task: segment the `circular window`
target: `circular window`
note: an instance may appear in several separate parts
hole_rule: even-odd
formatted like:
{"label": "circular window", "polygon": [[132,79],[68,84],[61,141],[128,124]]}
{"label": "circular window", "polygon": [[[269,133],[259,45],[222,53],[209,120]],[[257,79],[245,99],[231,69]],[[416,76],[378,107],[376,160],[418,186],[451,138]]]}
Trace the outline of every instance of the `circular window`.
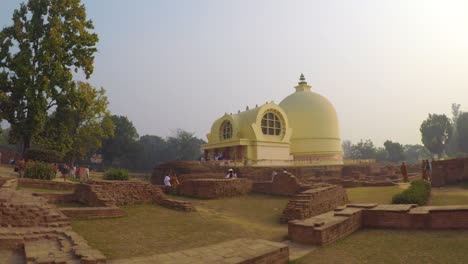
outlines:
{"label": "circular window", "polygon": [[282,127],[281,120],[278,115],[272,112],[267,112],[263,117],[261,123],[261,127],[263,134],[268,135],[274,135],[278,136],[282,134],[281,133]]}
{"label": "circular window", "polygon": [[232,131],[233,131],[231,122],[227,121],[224,121],[221,126],[220,133],[220,138],[226,140],[224,139],[228,139],[232,138]]}

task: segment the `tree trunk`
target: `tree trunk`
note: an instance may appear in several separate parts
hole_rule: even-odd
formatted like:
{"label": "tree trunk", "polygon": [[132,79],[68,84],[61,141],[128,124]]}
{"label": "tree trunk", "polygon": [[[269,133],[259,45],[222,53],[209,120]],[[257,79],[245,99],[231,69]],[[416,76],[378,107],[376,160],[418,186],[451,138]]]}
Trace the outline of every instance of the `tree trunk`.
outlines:
{"label": "tree trunk", "polygon": [[25,152],[28,151],[26,150],[30,148],[30,141],[31,141],[29,136],[24,136],[23,139],[23,158],[25,154]]}

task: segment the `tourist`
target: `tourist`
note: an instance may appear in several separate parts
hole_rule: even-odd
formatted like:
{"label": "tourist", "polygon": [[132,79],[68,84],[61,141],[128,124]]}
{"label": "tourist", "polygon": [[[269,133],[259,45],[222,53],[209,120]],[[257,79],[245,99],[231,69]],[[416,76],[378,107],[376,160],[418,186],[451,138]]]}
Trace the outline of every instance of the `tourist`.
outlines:
{"label": "tourist", "polygon": [[282,173],[284,174],[288,174],[288,172],[284,167]]}
{"label": "tourist", "polygon": [[89,165],[85,167],[85,181],[88,181],[90,176],[90,167]]}
{"label": "tourist", "polygon": [[59,171],[57,163],[54,163],[53,167],[54,177],[58,176],[57,175],[58,169]]}
{"label": "tourist", "polygon": [[402,162],[400,169],[402,176],[403,176],[403,180],[404,182],[408,182],[408,176],[407,167],[405,163],[406,162]]}
{"label": "tourist", "polygon": [[275,176],[279,174],[274,170],[273,169],[272,176],[272,181],[274,181]]}
{"label": "tourist", "polygon": [[237,173],[234,171],[232,175],[232,179],[237,179],[238,177]]}
{"label": "tourist", "polygon": [[17,166],[18,166],[19,177],[22,178],[24,177],[24,172],[26,167],[26,163],[24,159],[22,159],[18,162]]}
{"label": "tourist", "polygon": [[65,182],[67,177],[67,176],[70,172],[70,167],[66,164],[61,164],[59,167],[59,169],[61,173],[64,180]]}
{"label": "tourist", "polygon": [[423,180],[427,180],[427,174],[426,161],[424,160],[422,160],[421,168],[422,174],[422,178]]}
{"label": "tourist", "polygon": [[426,172],[428,180],[431,180],[432,174],[432,165],[430,161],[428,160],[426,160]]}
{"label": "tourist", "polygon": [[170,188],[171,186],[171,179],[168,173],[164,178],[164,184],[166,188]]}
{"label": "tourist", "polygon": [[76,178],[76,167],[73,162],[72,164],[71,162],[70,170],[70,174],[71,178]]}
{"label": "tourist", "polygon": [[233,169],[229,169],[228,172],[228,174],[224,177],[227,179],[229,179],[233,177]]}

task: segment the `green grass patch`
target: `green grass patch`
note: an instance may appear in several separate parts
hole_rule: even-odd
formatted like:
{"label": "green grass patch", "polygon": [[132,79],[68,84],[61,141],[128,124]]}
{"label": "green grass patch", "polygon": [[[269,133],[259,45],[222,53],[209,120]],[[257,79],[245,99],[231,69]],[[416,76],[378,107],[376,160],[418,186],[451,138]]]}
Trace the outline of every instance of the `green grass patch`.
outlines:
{"label": "green grass patch", "polygon": [[377,263],[395,264],[400,263],[424,264],[429,263],[468,263],[468,231],[427,231],[405,230],[375,230],[370,229],[359,231],[350,236],[330,245],[318,248],[311,253],[299,260],[298,263],[304,264],[308,263],[321,264],[333,263],[338,264]]}
{"label": "green grass patch", "polygon": [[409,188],[400,193],[393,196],[392,201],[393,204],[417,204],[421,206],[425,205],[429,199],[431,191],[431,187],[430,183],[423,180],[417,180],[412,182]]}
{"label": "green grass patch", "polygon": [[386,186],[384,187],[365,187],[347,188],[346,190],[350,203],[373,203],[386,204],[390,204],[393,196],[403,190],[397,186]]}
{"label": "green grass patch", "polygon": [[279,224],[279,218],[288,201],[288,197],[280,197],[264,195],[248,195],[239,197],[211,200],[199,200],[183,198],[194,202],[198,211],[189,213],[169,209],[156,205],[149,204],[124,207],[127,216],[113,219],[79,220],[72,221],[73,229],[87,240],[91,246],[98,249],[111,259],[158,254],[204,246],[243,237],[258,238],[276,241],[281,241],[287,233],[287,225]]}

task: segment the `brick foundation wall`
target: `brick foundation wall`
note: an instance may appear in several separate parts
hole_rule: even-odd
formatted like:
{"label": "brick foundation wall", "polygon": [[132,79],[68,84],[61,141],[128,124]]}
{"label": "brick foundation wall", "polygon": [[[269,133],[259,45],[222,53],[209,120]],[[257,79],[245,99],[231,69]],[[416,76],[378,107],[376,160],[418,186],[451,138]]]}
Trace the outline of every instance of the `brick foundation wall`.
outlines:
{"label": "brick foundation wall", "polygon": [[188,196],[205,199],[234,196],[246,194],[252,190],[252,181],[247,179],[241,179],[205,179],[189,180],[182,183],[178,187],[176,191],[179,195],[183,195]]}
{"label": "brick foundation wall", "polygon": [[125,212],[118,207],[84,207],[82,208],[60,208],[60,210],[63,214],[72,219],[88,219],[109,218],[120,217],[125,216]]}
{"label": "brick foundation wall", "polygon": [[348,197],[346,191],[340,186],[332,185],[329,186],[310,189],[293,196],[284,210],[280,220],[282,223],[286,223],[291,220],[301,220],[327,212],[334,209],[338,206],[346,204],[348,201]]}
{"label": "brick foundation wall", "polygon": [[433,172],[432,170],[431,181],[432,186],[437,187],[442,186],[448,184],[457,183],[464,180],[468,180],[468,158],[462,158],[458,159],[446,160],[437,161],[433,161],[432,164]]}
{"label": "brick foundation wall", "polygon": [[302,220],[293,220],[288,223],[288,233],[291,240],[295,242],[317,245],[323,245],[331,243],[350,234],[360,228],[410,229],[438,230],[441,229],[468,229],[468,206],[419,206],[406,204],[398,205],[389,205],[363,204],[361,205],[350,205],[339,207],[332,211],[313,217]]}
{"label": "brick foundation wall", "polygon": [[50,203],[56,204],[65,203],[72,203],[78,201],[76,197],[75,193],[68,194],[48,193],[33,193],[34,197],[35,196],[41,197],[45,199]]}
{"label": "brick foundation wall", "polygon": [[89,181],[88,183],[79,185],[76,190],[75,193],[77,201],[92,207],[109,207],[142,203],[155,202],[164,206],[185,211],[194,211],[195,209],[193,205],[189,202],[171,199],[165,195],[159,187],[142,181]]}
{"label": "brick foundation wall", "polygon": [[10,226],[15,227],[30,227],[34,226],[49,227],[60,227],[69,225],[68,218],[63,215],[55,206],[48,204],[46,200],[40,197],[35,197],[28,193],[18,192],[12,189],[2,188],[0,192],[0,227],[6,227]]}
{"label": "brick foundation wall", "polygon": [[18,179],[18,186],[21,187],[28,188],[49,189],[53,190],[70,191],[74,191],[78,184],[66,182],[61,182],[45,180],[23,178]]}
{"label": "brick foundation wall", "polygon": [[272,180],[263,182],[254,182],[253,187],[254,192],[270,194],[279,195],[283,195],[288,196],[293,195],[311,188],[311,186],[302,184],[297,177],[289,173],[280,173],[273,177],[271,175],[269,179],[273,178]]}

